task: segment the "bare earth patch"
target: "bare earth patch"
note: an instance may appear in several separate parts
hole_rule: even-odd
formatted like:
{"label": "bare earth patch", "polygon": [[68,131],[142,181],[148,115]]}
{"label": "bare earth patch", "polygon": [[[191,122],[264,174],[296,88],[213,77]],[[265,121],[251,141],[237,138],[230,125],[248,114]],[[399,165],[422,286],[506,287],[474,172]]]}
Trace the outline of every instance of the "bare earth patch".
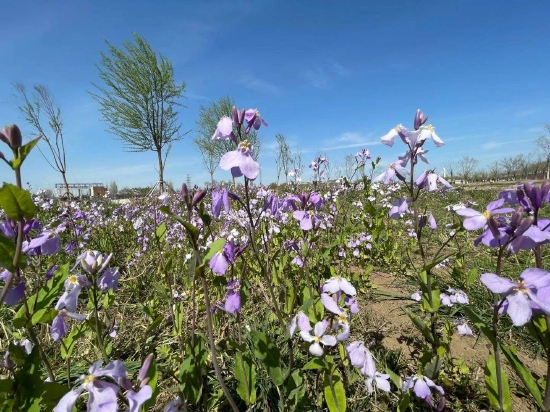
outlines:
{"label": "bare earth patch", "polygon": [[[401,308],[411,303],[411,301],[386,299],[381,295],[379,299],[375,299],[364,302],[362,306],[370,327],[382,339],[381,343],[384,348],[390,350],[402,350],[402,356],[413,371],[415,367],[413,360],[418,359],[421,337],[409,318]],[[470,370],[470,379],[484,388],[484,366],[488,356],[492,354],[492,345],[484,336],[460,336],[457,332],[453,337],[451,345],[451,351],[453,358],[463,359]],[[414,291],[406,290],[399,286],[394,275],[372,271],[369,278],[372,284],[378,291],[410,296]],[[546,360],[540,357],[536,358],[528,354],[521,352],[518,348],[518,357],[531,371],[534,377],[538,379],[546,374]],[[512,394],[513,411],[522,412],[531,412],[538,409],[537,405],[528,398],[518,397]],[[505,365],[506,371],[511,380],[510,385],[522,387],[522,383],[517,380],[512,369]],[[455,410],[452,405],[447,404],[451,410]]]}

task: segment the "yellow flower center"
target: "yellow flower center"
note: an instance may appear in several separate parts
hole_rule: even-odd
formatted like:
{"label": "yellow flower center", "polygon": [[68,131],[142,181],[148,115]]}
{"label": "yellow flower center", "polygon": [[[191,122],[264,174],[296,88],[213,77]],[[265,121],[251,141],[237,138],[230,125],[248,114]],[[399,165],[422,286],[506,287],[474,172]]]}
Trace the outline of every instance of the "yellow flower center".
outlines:
{"label": "yellow flower center", "polygon": [[84,380],[84,385],[86,385],[94,381],[95,380],[95,376],[93,375],[88,375]]}
{"label": "yellow flower center", "polygon": [[308,211],[308,215],[309,213],[310,217],[313,217],[314,216],[314,212],[312,211]]}
{"label": "yellow flower center", "polygon": [[315,342],[319,342],[320,340],[320,338],[316,336],[315,335],[314,340]]}
{"label": "yellow flower center", "polygon": [[489,219],[491,215],[489,211],[487,210],[486,209],[483,213],[483,216],[487,219]]}
{"label": "yellow flower center", "polygon": [[249,148],[249,141],[246,139],[241,142],[241,148],[244,152],[245,151]]}
{"label": "yellow flower center", "polygon": [[528,285],[525,284],[524,281],[519,281],[517,287],[514,289],[518,291],[518,292],[527,293],[528,289],[529,289]]}
{"label": "yellow flower center", "polygon": [[69,278],[69,283],[74,284],[78,283],[78,279],[76,275],[71,275]]}

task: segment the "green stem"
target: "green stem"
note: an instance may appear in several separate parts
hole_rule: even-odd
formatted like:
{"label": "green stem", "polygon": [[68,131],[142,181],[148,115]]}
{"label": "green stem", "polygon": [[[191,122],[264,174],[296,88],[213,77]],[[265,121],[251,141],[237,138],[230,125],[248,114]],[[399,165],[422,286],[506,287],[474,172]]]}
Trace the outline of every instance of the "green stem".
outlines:
{"label": "green stem", "polygon": [[96,334],[97,342],[103,358],[104,362],[108,362],[108,356],[105,349],[102,334],[101,328],[99,320],[98,307],[99,306],[97,292],[97,286],[95,281],[92,287],[92,297],[94,308],[94,315]]}

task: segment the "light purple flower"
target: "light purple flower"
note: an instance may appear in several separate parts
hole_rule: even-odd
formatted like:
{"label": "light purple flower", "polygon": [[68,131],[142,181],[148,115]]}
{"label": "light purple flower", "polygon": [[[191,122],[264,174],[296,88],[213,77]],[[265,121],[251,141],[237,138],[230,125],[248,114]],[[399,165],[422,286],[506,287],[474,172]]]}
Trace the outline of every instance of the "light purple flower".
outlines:
{"label": "light purple flower", "polygon": [[373,179],[373,183],[380,182],[378,181],[383,181],[386,185],[390,183],[396,177],[402,181],[405,181],[405,177],[398,171],[403,170],[407,170],[403,167],[403,163],[401,160],[397,160],[389,165],[388,169],[377,177]]}
{"label": "light purple flower", "polygon": [[397,199],[393,204],[389,211],[389,216],[393,219],[398,219],[402,218],[405,213],[409,213],[410,212],[408,207],[411,202],[411,199],[409,199],[402,197],[404,198]]}
{"label": "light purple flower", "polygon": [[289,327],[289,330],[290,336],[293,336],[297,326],[298,326],[299,330],[302,331],[306,331],[308,332],[312,330],[312,328],[308,318],[303,311],[300,311],[299,313],[292,318],[291,323]]}
{"label": "light purple flower", "polygon": [[55,307],[56,311],[65,308],[70,312],[76,312],[78,301],[78,297],[80,292],[83,287],[91,287],[91,282],[83,275],[71,275],[67,277],[64,283],[65,291],[60,298],[57,303]]}
{"label": "light purple flower", "polygon": [[252,126],[255,130],[258,130],[262,124],[267,127],[268,125],[265,121],[261,116],[257,109],[248,109],[245,113],[244,117],[247,122],[247,126],[245,130],[246,135],[247,134],[251,131],[250,130]]}
{"label": "light purple flower", "polygon": [[297,210],[293,212],[293,217],[298,220],[300,221],[300,228],[303,230],[309,230],[313,229],[315,215],[314,211],[309,211]]}
{"label": "light purple flower", "polygon": [[212,195],[212,211],[215,218],[219,218],[221,211],[222,205],[226,213],[229,213],[230,209],[229,199],[229,195],[227,190],[225,186],[220,187],[222,188],[217,188],[213,190]]}
{"label": "light purple flower", "polygon": [[227,290],[224,298],[225,302],[224,309],[227,313],[233,314],[241,311],[240,283],[237,279],[228,283],[226,287]]}
{"label": "light purple flower", "polygon": [[219,251],[214,254],[210,260],[209,265],[209,266],[215,274],[220,275],[224,275],[227,270],[229,266],[229,263],[226,257],[223,252],[224,251]]}
{"label": "light purple flower", "polygon": [[250,146],[248,140],[245,140],[240,143],[236,150],[225,153],[220,161],[220,167],[225,170],[231,170],[233,177],[239,177],[243,175],[252,181],[258,176],[260,169],[259,164],[254,159],[252,155],[252,146]]}
{"label": "light purple flower", "polygon": [[431,399],[431,392],[430,388],[437,390],[440,394],[444,395],[444,391],[442,387],[435,384],[432,380],[427,377],[419,375],[415,375],[406,378],[403,387],[403,391],[407,391],[412,389],[417,397],[423,399],[430,405],[434,404]]}
{"label": "light purple flower", "polygon": [[219,121],[215,132],[211,140],[230,140],[237,141],[233,132],[233,123],[231,119],[227,116],[223,116]]}
{"label": "light purple flower", "polygon": [[506,299],[508,304],[507,313],[515,326],[521,326],[528,322],[531,318],[533,313],[532,305],[533,303],[541,309],[545,314],[550,315],[550,273],[542,269],[534,268],[528,268],[523,271],[517,282],[504,278],[492,273],[486,273],[481,276],[481,282],[490,290],[494,293],[502,294]]}
{"label": "light purple flower", "polygon": [[91,411],[108,412],[117,410],[117,394],[119,390],[119,385],[100,379],[102,377],[107,377],[112,379],[116,382],[126,377],[127,372],[122,362],[117,360],[111,362],[104,367],[106,368],[101,368],[102,361],[99,361],[90,367],[88,375],[82,375],[80,378],[83,382],[81,386],[70,391],[64,396],[61,399],[53,411],[56,412],[71,412],[75,405],[78,398],[82,392],[88,391],[87,411]]}
{"label": "light purple flower", "polygon": [[321,321],[316,324],[314,328],[314,333],[312,336],[309,331],[301,331],[300,334],[303,340],[307,342],[312,342],[309,349],[310,353],[318,357],[322,356],[324,352],[321,343],[325,346],[334,346],[337,344],[337,340],[334,336],[328,335],[324,335],[327,327],[325,323]]}
{"label": "light purple flower", "polygon": [[456,214],[466,217],[463,223],[464,228],[468,230],[476,230],[482,228],[487,225],[488,221],[493,215],[501,213],[505,213],[514,212],[514,209],[510,208],[500,208],[504,203],[504,199],[500,199],[489,203],[486,210],[482,212],[469,208],[464,208],[456,210]]}
{"label": "light purple flower", "polygon": [[340,276],[336,276],[326,281],[323,285],[322,290],[329,293],[336,293],[340,291],[345,293],[350,296],[356,296],[356,290],[354,286],[346,279]]}
{"label": "light purple flower", "polygon": [[466,319],[463,318],[459,319],[454,323],[458,326],[457,327],[458,333],[461,335],[473,335],[473,331],[472,330],[469,326]]}

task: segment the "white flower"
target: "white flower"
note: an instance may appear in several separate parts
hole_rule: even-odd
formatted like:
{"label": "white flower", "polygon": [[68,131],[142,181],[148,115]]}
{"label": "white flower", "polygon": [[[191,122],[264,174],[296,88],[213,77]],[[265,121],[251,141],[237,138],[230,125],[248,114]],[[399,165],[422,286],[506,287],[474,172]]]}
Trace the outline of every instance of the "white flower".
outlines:
{"label": "white flower", "polygon": [[315,356],[322,356],[324,352],[322,347],[321,347],[320,343],[326,346],[334,346],[338,343],[336,337],[329,335],[324,335],[326,329],[326,325],[322,322],[318,322],[314,328],[314,335],[311,335],[310,332],[302,330],[300,334],[303,340],[307,342],[314,342],[310,345],[309,352]]}

